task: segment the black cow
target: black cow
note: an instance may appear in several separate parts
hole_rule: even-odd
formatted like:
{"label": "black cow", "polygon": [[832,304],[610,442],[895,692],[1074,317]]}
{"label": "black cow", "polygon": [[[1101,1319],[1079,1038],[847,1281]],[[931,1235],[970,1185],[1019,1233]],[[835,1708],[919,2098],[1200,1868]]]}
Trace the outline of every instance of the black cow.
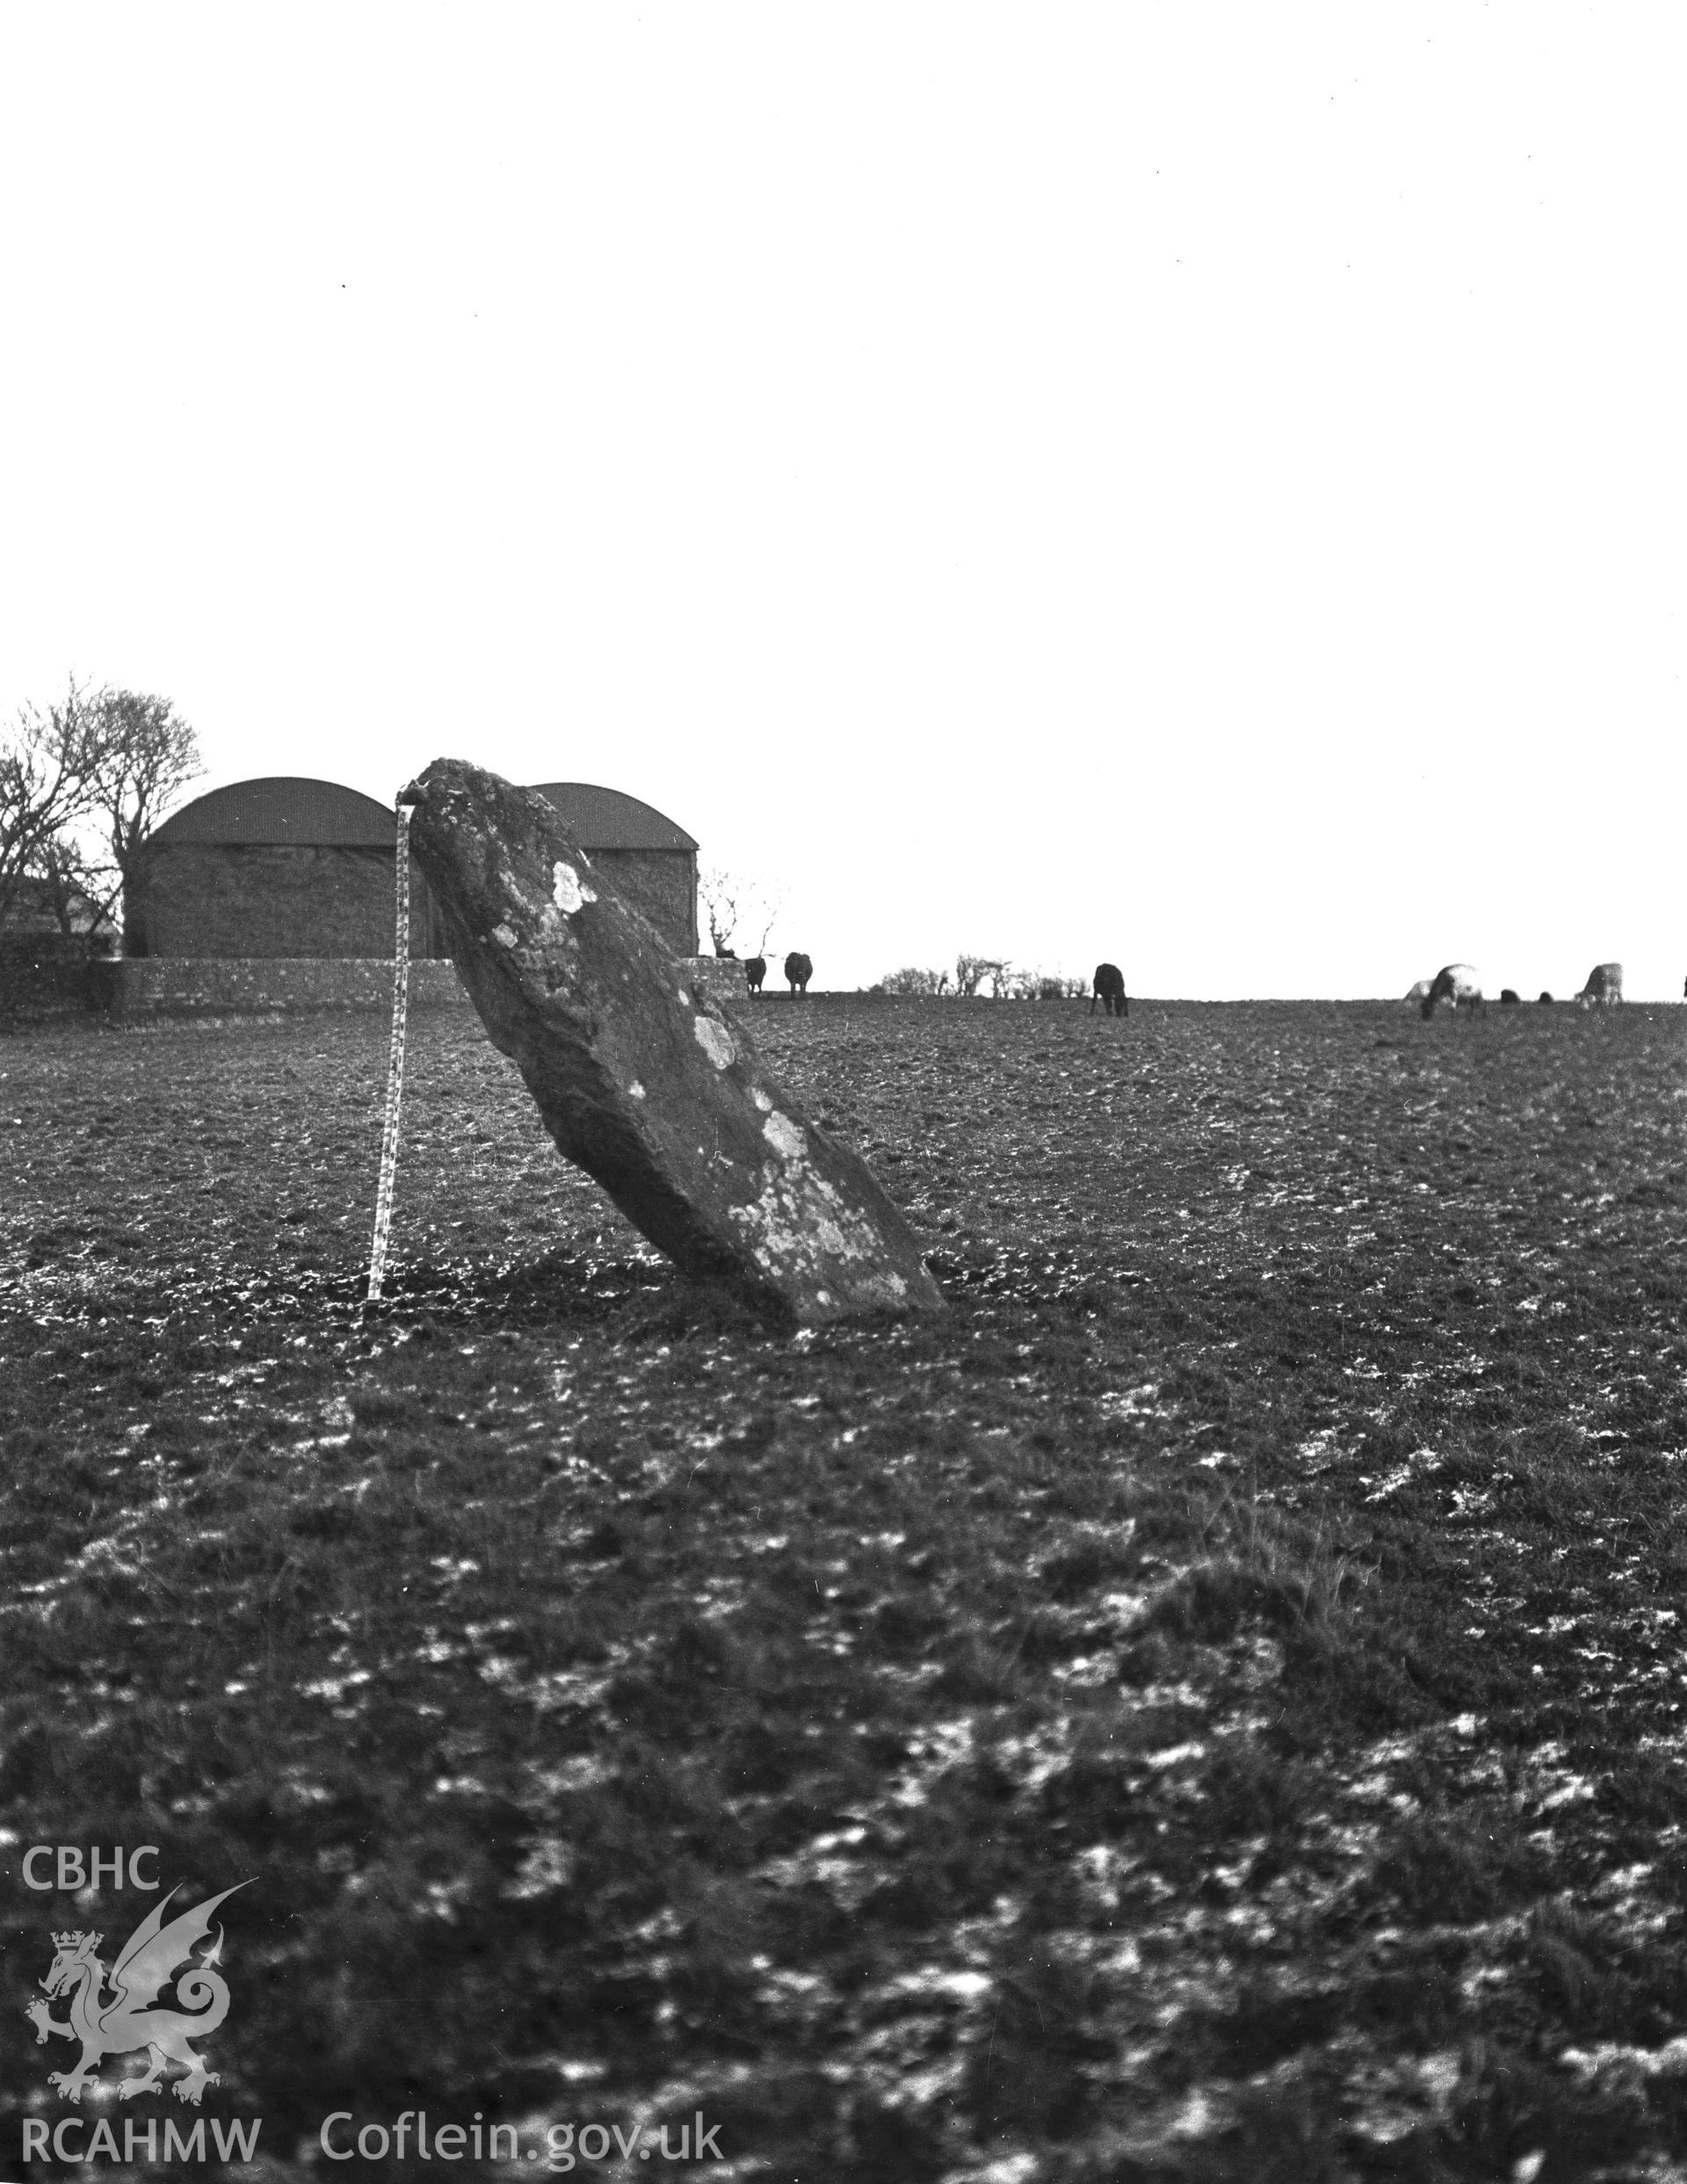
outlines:
{"label": "black cow", "polygon": [[720,960],[736,960],[735,951],[729,947],[716,944],[713,952],[716,958]]}
{"label": "black cow", "polygon": [[812,960],[805,954],[792,951],[785,959],[784,972],[793,995],[800,991],[806,993],[813,971]]}
{"label": "black cow", "polygon": [[1514,990],[1508,988],[1502,990],[1499,1000],[1502,1005],[1520,1005],[1520,995]]}
{"label": "black cow", "polygon": [[1103,962],[1096,968],[1093,981],[1094,990],[1090,1012],[1093,1017],[1097,1001],[1104,1003],[1108,1015],[1128,1016],[1128,1002],[1122,972],[1115,964]]}
{"label": "black cow", "polygon": [[767,966],[764,957],[758,954],[744,961],[744,966],[748,991],[757,993],[761,992]]}

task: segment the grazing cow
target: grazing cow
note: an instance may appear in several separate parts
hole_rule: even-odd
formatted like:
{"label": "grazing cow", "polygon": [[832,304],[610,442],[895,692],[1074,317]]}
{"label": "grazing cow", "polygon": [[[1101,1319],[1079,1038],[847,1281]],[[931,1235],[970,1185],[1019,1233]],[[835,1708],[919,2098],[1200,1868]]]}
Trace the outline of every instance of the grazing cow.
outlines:
{"label": "grazing cow", "polygon": [[813,971],[812,960],[805,954],[792,951],[785,960],[784,971],[793,995],[800,991],[806,993]]}
{"label": "grazing cow", "polygon": [[758,994],[762,990],[767,967],[764,957],[759,954],[744,961],[748,991]]}
{"label": "grazing cow", "polygon": [[1550,991],[1543,990],[1539,997],[1539,1005],[1553,1005],[1553,998]]}
{"label": "grazing cow", "polygon": [[1430,993],[1431,982],[1427,979],[1420,979],[1409,989],[1405,999],[1408,1004],[1422,1005],[1427,998]]}
{"label": "grazing cow", "polygon": [[1455,963],[1443,968],[1431,983],[1429,991],[1422,1004],[1422,1014],[1426,1021],[1432,1017],[1437,1002],[1445,998],[1456,1012],[1459,1007],[1486,1011],[1479,973],[1469,964]]}
{"label": "grazing cow", "polygon": [[715,957],[719,960],[737,960],[735,949],[716,943],[713,951]]}
{"label": "grazing cow", "polygon": [[1502,1005],[1513,1005],[1520,1004],[1520,995],[1514,990],[1507,988],[1502,990],[1500,1001]]}
{"label": "grazing cow", "polygon": [[1122,971],[1115,965],[1104,961],[1096,968],[1093,979],[1093,992],[1090,1012],[1093,1017],[1097,1001],[1103,1002],[1108,1015],[1128,1016],[1128,1002]]}
{"label": "grazing cow", "polygon": [[1583,1007],[1593,1005],[1608,1006],[1623,1002],[1623,967],[1618,961],[1596,964],[1590,972],[1587,983],[1575,998]]}

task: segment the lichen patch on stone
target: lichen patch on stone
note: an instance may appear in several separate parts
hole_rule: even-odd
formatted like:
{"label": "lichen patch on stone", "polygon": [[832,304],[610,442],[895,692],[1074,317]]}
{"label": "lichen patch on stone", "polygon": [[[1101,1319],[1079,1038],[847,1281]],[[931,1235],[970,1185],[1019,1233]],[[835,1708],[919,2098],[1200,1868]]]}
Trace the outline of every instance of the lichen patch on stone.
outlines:
{"label": "lichen patch on stone", "polygon": [[569,864],[561,860],[554,861],[553,871],[554,882],[552,898],[557,909],[568,916],[575,913],[586,903],[597,900],[596,891],[585,884]]}
{"label": "lichen patch on stone", "polygon": [[765,1114],[771,1111],[772,1104],[771,1097],[759,1086],[752,1086],[749,1091],[752,1102],[758,1111]]}
{"label": "lichen patch on stone", "polygon": [[[786,1165],[764,1168],[763,1189],[753,1204],[732,1207],[729,1217],[743,1229],[757,1259],[776,1275],[806,1271],[810,1277],[822,1275],[829,1268],[872,1259],[875,1243],[870,1223],[841,1203],[836,1192],[805,1160],[792,1159]],[[775,1117],[788,1130],[794,1128],[786,1117]],[[876,1289],[873,1300],[886,1302]]]}
{"label": "lichen patch on stone", "polygon": [[647,1096],[645,1089],[640,1081],[634,1080],[628,1085],[629,1096],[636,1099],[643,1100]]}
{"label": "lichen patch on stone", "polygon": [[730,1032],[722,1025],[707,1016],[699,1014],[693,1026],[695,1038],[717,1070],[726,1070],[736,1057],[736,1048]]}
{"label": "lichen patch on stone", "polygon": [[793,1161],[802,1158],[806,1150],[806,1142],[801,1128],[777,1110],[770,1113],[763,1127],[763,1136],[784,1160]]}
{"label": "lichen patch on stone", "polygon": [[501,923],[492,929],[490,938],[504,947],[512,950],[518,945],[518,935],[505,923]]}

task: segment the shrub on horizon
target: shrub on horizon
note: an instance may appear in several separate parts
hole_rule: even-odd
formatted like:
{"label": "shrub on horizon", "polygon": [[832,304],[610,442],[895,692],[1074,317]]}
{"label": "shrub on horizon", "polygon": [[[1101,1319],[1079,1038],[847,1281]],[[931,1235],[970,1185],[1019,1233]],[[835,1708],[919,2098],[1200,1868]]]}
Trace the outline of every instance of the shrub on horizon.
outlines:
{"label": "shrub on horizon", "polygon": [[950,983],[950,975],[945,971],[907,967],[890,973],[867,990],[870,993],[878,994],[936,997],[946,992]]}

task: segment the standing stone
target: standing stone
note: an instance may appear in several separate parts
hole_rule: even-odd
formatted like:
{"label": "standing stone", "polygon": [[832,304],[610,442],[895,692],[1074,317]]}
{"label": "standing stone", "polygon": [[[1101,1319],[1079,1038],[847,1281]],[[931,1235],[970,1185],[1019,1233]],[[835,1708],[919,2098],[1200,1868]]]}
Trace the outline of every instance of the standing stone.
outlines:
{"label": "standing stone", "polygon": [[745,992],[744,966],[735,957],[680,957],[675,959],[689,990],[715,1003],[742,1000]]}
{"label": "standing stone", "polygon": [[437,759],[400,797],[413,808],[409,843],[438,901],[454,964],[495,1045],[516,1063],[559,1150],[593,1177],[641,1231],[692,1278],[726,1282],[759,1308],[813,1324],[868,1312],[943,1310],[943,1300],[906,1223],[862,1159],[818,1130],[765,1069],[742,1025],[728,1022],[643,918],[619,898],[564,829],[548,799],[460,760]]}

